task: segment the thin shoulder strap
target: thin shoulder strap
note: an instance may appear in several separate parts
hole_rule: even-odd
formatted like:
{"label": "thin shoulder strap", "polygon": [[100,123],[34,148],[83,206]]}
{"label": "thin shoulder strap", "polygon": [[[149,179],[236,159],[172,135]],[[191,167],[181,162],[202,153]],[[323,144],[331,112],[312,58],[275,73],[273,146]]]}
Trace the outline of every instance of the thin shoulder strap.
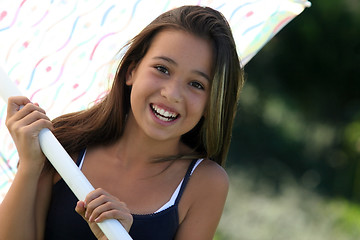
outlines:
{"label": "thin shoulder strap", "polygon": [[80,151],[82,152],[80,152],[76,161],[76,165],[79,166],[80,166],[83,160],[85,152],[86,152],[86,148],[82,150]]}
{"label": "thin shoulder strap", "polygon": [[175,202],[176,206],[178,204],[180,200],[184,190],[189,180],[193,169],[197,161],[197,159],[194,159],[191,163],[187,171],[182,183],[180,190],[176,199]]}

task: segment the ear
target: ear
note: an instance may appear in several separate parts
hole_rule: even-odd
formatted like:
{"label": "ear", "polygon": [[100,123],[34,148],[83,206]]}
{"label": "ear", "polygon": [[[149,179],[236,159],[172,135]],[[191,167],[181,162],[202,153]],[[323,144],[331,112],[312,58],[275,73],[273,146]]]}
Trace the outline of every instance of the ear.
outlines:
{"label": "ear", "polygon": [[132,86],[134,82],[134,77],[133,77],[135,73],[136,68],[136,64],[134,62],[130,64],[127,70],[126,77],[126,85],[128,86]]}

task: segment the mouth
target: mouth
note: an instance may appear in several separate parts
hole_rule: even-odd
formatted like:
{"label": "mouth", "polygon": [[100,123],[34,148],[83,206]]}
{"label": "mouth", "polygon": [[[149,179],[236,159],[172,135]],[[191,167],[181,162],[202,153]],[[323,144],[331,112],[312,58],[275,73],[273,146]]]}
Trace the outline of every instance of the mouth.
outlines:
{"label": "mouth", "polygon": [[180,114],[167,110],[166,110],[162,108],[157,105],[153,104],[150,104],[151,109],[154,114],[158,119],[162,121],[169,122],[176,120],[180,115]]}

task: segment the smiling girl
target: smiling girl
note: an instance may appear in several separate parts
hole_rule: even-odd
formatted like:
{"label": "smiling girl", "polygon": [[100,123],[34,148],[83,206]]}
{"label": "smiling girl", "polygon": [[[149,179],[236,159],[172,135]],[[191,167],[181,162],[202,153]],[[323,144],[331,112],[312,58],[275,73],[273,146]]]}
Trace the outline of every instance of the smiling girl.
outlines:
{"label": "smiling girl", "polygon": [[[162,14],[129,42],[128,48],[119,65],[111,90],[103,100],[87,110],[65,115],[51,121],[46,116],[44,110],[24,97],[14,97],[9,99],[6,123],[17,147],[20,159],[17,174],[11,187],[0,207],[0,239],[107,239],[95,223],[111,218],[118,219],[134,239],[212,239],[220,219],[228,191],[228,177],[223,168],[230,143],[231,132],[240,90],[243,84],[243,74],[236,51],[236,47],[228,23],[219,12],[208,7],[184,6]],[[49,165],[38,144],[38,132],[45,127],[51,129],[85,175],[96,189],[79,202],[55,170]]]}

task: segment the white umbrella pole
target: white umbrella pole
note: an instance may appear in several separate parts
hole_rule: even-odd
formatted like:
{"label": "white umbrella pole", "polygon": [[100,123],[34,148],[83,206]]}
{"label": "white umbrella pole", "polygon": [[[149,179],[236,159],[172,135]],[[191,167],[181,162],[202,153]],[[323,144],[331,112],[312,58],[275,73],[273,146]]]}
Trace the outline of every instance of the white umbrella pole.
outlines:
{"label": "white umbrella pole", "polygon": [[[94,190],[94,188],[77,166],[69,155],[62,146],[49,129],[41,129],[39,136],[39,140],[42,151],[69,187],[79,200],[84,200],[87,194]],[[120,222],[114,219],[109,219],[97,224],[109,240],[128,240],[132,239],[124,228],[120,223]],[[10,96],[21,96],[23,95],[14,83],[9,78],[0,65],[0,95],[7,103]]]}

